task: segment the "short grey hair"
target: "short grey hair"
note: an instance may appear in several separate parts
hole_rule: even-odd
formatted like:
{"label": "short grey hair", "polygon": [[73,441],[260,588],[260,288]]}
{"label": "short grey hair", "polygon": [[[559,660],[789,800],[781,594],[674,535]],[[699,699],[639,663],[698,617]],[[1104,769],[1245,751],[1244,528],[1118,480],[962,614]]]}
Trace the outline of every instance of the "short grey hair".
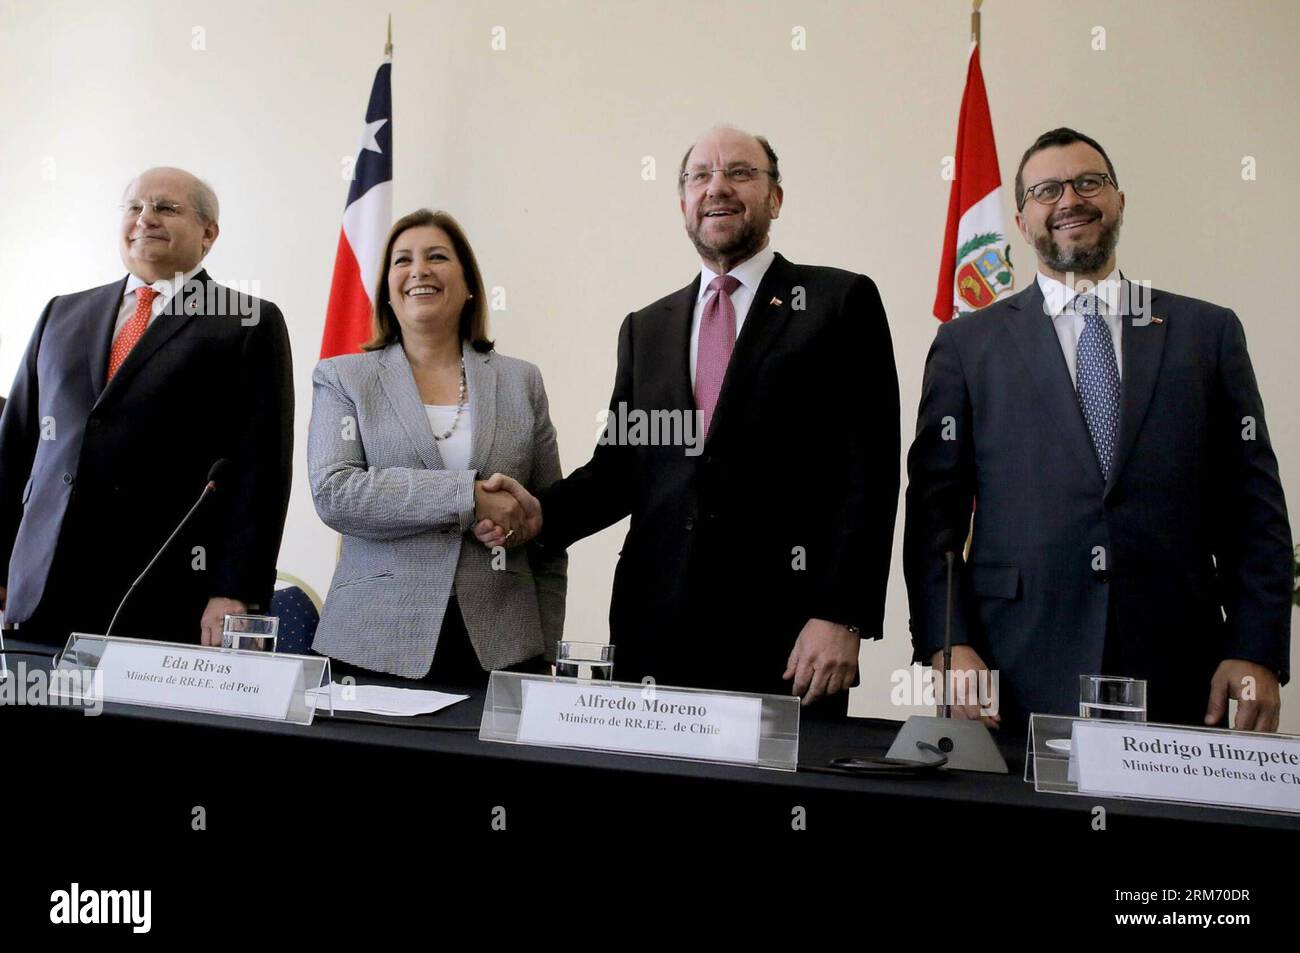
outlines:
{"label": "short grey hair", "polygon": [[203,224],[219,222],[219,202],[216,194],[210,185],[187,170],[168,166],[159,166],[145,170],[128,182],[123,192],[123,198],[130,191],[132,186],[143,176],[153,172],[176,172],[190,177],[193,182],[189,194],[189,203]]}
{"label": "short grey hair", "polygon": [[208,183],[196,177],[190,195],[190,200],[199,219],[205,224],[219,221],[219,203],[216,193]]}

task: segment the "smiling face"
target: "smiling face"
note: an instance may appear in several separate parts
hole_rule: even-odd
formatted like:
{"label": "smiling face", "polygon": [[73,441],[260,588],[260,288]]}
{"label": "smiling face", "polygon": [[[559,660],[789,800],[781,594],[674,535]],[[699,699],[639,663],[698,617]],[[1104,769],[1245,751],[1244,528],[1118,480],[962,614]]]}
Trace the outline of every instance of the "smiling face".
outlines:
{"label": "smiling face", "polygon": [[450,238],[443,229],[431,224],[406,229],[394,240],[389,258],[387,281],[390,303],[404,336],[444,332],[448,326],[457,330],[469,293],[463,269]]}
{"label": "smiling face", "polygon": [[193,193],[198,180],[180,169],[159,168],[144,173],[129,185],[121,201],[129,210],[123,213],[120,229],[120,252],[123,263],[132,274],[149,283],[189,271],[197,266],[215,241],[219,231],[216,221],[204,222],[197,213]]}
{"label": "smiling face", "polygon": [[749,182],[731,182],[722,172],[714,173],[704,185],[685,185],[680,202],[686,230],[704,263],[721,275],[748,258],[766,245],[771,221],[779,216],[783,195],[781,187],[768,174],[770,163],[763,148],[754,137],[734,129],[719,127],[694,144],[685,164],[686,171],[730,168],[736,166],[751,166],[761,173]]}
{"label": "smiling face", "polygon": [[[1059,199],[1051,205],[1043,204],[1026,194],[1024,208],[1015,218],[1023,238],[1035,247],[1041,271],[1063,282],[1067,273],[1094,281],[1106,277],[1114,269],[1116,248],[1123,219],[1124,195],[1108,182],[1099,193],[1088,198],[1079,197],[1071,185],[1067,185]],[[1084,142],[1074,142],[1067,145],[1046,148],[1030,156],[1023,168],[1023,182],[1027,189],[1047,180],[1067,181],[1085,173],[1108,173],[1107,162],[1098,151]]]}

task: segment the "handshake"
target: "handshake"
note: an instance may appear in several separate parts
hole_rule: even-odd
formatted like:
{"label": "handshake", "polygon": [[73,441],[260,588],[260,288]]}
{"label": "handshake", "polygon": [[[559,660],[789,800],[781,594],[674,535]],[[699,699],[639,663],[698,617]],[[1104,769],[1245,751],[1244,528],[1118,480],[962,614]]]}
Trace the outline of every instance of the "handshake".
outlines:
{"label": "handshake", "polygon": [[489,548],[498,546],[511,547],[527,543],[540,532],[542,525],[541,504],[516,479],[497,472],[487,480],[474,482],[474,524],[472,531],[475,538]]}

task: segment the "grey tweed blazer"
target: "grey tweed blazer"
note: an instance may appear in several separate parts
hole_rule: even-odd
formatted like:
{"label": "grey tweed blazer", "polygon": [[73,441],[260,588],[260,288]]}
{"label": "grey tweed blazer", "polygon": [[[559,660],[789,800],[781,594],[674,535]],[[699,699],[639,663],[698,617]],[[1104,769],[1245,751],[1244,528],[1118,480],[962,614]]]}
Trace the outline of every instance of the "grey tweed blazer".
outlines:
{"label": "grey tweed blazer", "polygon": [[513,476],[533,492],[561,477],[556,437],[540,372],[533,364],[492,352],[483,355],[466,344],[463,350],[472,423],[470,470],[445,470],[405,352],[397,342],[382,350],[322,360],[313,373],[313,403],[308,442],[309,477],[314,504],[322,521],[343,535],[341,554],[327,597],[313,647],[319,652],[359,666],[412,678],[428,673],[450,595],[456,594],[472,644],[484,669],[498,669],[544,653],[552,659],[564,625],[567,559],[525,545],[495,556],[472,537],[474,481],[498,472]]}

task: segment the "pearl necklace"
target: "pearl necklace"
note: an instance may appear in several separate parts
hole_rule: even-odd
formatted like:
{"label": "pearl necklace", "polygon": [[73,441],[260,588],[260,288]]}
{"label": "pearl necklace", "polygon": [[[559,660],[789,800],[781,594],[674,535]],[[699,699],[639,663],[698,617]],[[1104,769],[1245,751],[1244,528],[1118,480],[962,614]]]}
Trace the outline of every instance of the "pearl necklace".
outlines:
{"label": "pearl necklace", "polygon": [[465,365],[463,357],[461,359],[461,374],[458,401],[456,414],[451,428],[442,434],[434,433],[433,436],[436,441],[445,440],[451,437],[461,417],[464,408],[466,404],[466,393],[467,389]]}

